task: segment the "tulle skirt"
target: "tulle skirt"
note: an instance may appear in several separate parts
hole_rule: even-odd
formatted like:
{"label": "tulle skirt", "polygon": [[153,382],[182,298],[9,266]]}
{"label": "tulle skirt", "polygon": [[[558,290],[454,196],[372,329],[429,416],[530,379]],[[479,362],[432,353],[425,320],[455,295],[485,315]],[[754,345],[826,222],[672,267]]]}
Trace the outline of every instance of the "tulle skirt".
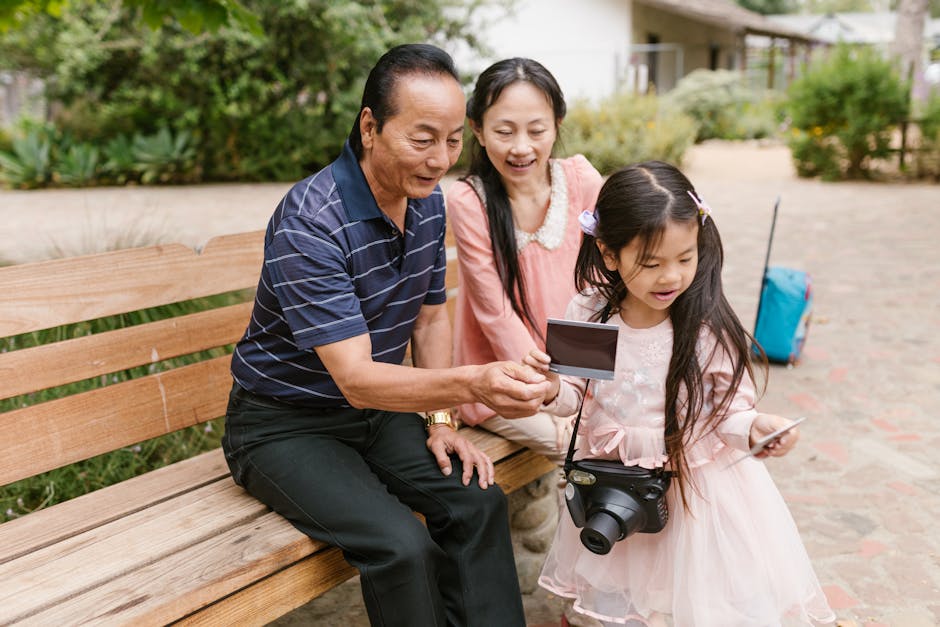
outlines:
{"label": "tulle skirt", "polygon": [[821,589],[790,512],[763,463],[750,458],[727,468],[735,454],[726,449],[715,460],[690,470],[696,489],[686,489],[689,511],[683,510],[675,484],[668,491],[670,518],[664,530],[656,534],[638,533],[616,543],[608,555],[597,555],[585,549],[567,511],[563,511],[554,542],[539,579],[540,585],[556,594],[574,599],[574,610],[607,622],[638,625],[672,624],[678,627],[764,627],[834,622],[835,618]]}

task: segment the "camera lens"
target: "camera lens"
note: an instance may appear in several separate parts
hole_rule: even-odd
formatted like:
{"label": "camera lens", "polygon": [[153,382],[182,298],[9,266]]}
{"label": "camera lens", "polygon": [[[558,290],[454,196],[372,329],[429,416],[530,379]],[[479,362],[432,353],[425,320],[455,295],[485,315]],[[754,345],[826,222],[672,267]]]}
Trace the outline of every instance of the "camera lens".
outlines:
{"label": "camera lens", "polygon": [[608,513],[601,511],[593,515],[582,530],[580,536],[583,545],[594,553],[603,555],[609,553],[614,543],[621,538],[621,529],[620,522]]}
{"label": "camera lens", "polygon": [[617,541],[644,528],[647,517],[641,505],[626,491],[608,486],[603,486],[594,490],[592,494],[592,501],[586,512],[587,521],[580,535],[583,545],[594,553],[606,554]]}

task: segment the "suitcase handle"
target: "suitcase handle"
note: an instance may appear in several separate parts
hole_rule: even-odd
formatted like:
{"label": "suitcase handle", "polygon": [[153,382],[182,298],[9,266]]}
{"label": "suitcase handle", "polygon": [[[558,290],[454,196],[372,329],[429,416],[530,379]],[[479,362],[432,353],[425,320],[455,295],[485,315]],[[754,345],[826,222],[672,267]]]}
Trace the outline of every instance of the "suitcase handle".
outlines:
{"label": "suitcase handle", "polygon": [[761,277],[757,307],[755,318],[755,332],[758,327],[762,301],[769,265],[772,245],[779,207],[781,199],[779,194],[775,201],[773,209],[772,220],[765,258],[765,261]]}

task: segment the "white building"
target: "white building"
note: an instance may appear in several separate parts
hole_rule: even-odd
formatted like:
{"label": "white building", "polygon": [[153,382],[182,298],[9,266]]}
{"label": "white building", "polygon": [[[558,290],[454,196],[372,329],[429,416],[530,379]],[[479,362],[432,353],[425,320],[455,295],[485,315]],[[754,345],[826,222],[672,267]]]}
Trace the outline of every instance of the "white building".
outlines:
{"label": "white building", "polygon": [[659,93],[670,90],[681,77],[698,68],[745,69],[745,36],[754,34],[792,41],[791,51],[814,42],[813,38],[769,21],[765,17],[742,8],[729,0],[523,0],[517,0],[510,14],[494,7],[483,13],[477,23],[478,36],[493,52],[483,58],[458,51],[454,55],[461,70],[474,75],[496,60],[514,56],[530,57],[542,63],[556,76],[569,101],[580,98],[597,99],[623,89],[645,92],[652,85]]}

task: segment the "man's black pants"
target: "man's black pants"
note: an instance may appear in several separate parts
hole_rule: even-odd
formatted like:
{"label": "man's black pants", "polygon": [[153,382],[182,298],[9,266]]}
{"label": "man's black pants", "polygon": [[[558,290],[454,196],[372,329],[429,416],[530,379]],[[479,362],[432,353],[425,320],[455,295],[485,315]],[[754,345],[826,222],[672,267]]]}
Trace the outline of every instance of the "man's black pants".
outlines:
{"label": "man's black pants", "polygon": [[[363,597],[373,626],[525,626],[525,622],[509,533],[506,497],[496,485],[482,491],[474,479],[468,487],[461,484],[462,467],[459,458],[452,456],[453,472],[445,478],[425,445],[426,435],[422,421],[416,414],[345,408],[324,410],[298,407],[248,393],[236,385],[230,396],[222,445],[234,480],[308,536],[340,547],[346,558],[360,572]],[[412,514],[412,509],[425,515],[426,527]]]}

